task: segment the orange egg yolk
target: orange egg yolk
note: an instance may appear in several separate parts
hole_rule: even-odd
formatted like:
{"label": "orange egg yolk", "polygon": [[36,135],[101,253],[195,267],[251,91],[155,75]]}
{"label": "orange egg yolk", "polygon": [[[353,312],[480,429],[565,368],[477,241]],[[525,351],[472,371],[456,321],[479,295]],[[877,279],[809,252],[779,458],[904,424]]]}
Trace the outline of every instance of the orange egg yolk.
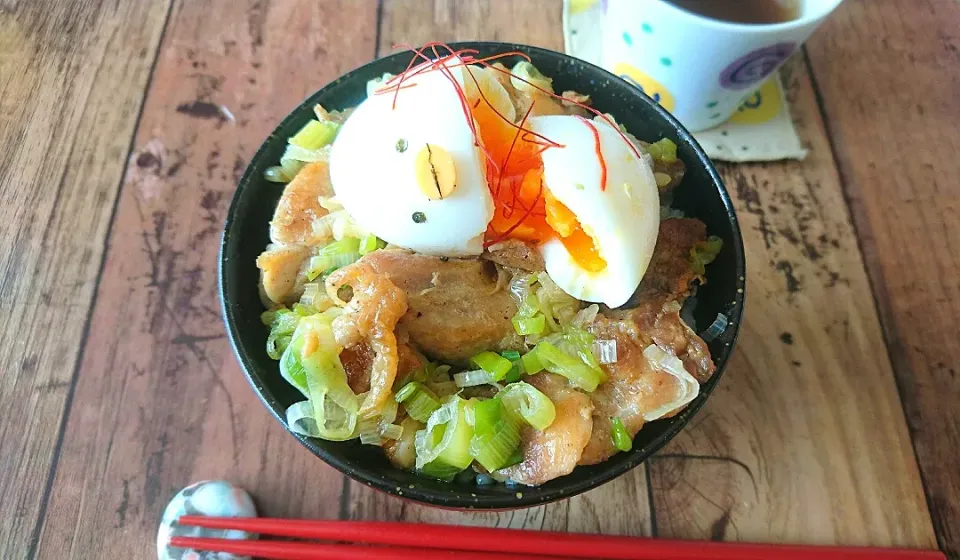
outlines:
{"label": "orange egg yolk", "polygon": [[505,122],[487,104],[481,103],[471,110],[477,126],[477,133],[487,153],[499,166],[487,161],[487,177],[494,200],[495,212],[485,236],[487,243],[509,238],[540,244],[555,237],[559,238],[575,262],[586,271],[595,272],[603,270],[608,264],[600,255],[592,236],[586,233],[572,211],[551,195],[542,184],[543,172],[542,145],[519,136],[517,128]]}

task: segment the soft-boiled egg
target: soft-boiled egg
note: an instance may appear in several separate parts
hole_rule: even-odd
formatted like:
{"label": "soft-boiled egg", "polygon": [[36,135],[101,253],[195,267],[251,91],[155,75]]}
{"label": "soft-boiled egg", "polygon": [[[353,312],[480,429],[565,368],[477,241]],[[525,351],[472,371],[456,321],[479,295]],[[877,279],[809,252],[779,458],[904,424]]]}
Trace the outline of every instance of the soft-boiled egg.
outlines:
{"label": "soft-boiled egg", "polygon": [[638,157],[620,134],[604,121],[589,121],[573,116],[544,116],[530,119],[528,128],[563,147],[552,147],[542,152],[544,186],[549,192],[546,198],[546,221],[558,234],[540,245],[548,274],[564,291],[580,300],[603,303],[611,307],[623,305],[636,290],[648,266],[656,243],[659,226],[659,195],[651,167],[644,159]]}
{"label": "soft-boiled egg", "polygon": [[[483,235],[495,209],[486,178],[486,161],[472,130],[471,99],[479,99],[477,84],[464,67],[447,62],[447,72],[458,82],[456,87],[446,73],[435,69],[417,74],[409,72],[399,91],[373,92],[344,123],[333,145],[330,160],[331,182],[337,198],[359,225],[389,243],[427,254],[455,256],[478,255],[483,251]],[[506,92],[495,80],[481,80],[481,86],[491,98],[490,89],[501,88],[492,96],[507,101],[503,106],[511,119],[515,117]]]}

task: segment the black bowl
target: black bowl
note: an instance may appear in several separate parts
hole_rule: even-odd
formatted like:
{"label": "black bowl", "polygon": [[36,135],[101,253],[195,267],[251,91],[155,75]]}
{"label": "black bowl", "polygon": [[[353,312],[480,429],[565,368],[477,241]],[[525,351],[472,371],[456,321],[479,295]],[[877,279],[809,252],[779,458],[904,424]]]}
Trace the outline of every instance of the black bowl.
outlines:
{"label": "black bowl", "polygon": [[[677,416],[647,424],[635,437],[632,451],[618,454],[599,465],[577,467],[573,473],[537,487],[509,487],[504,484],[477,486],[471,477],[447,483],[393,468],[378,448],[352,442],[329,442],[293,435],[317,456],[354,479],[386,492],[437,506],[476,509],[501,509],[531,506],[569,497],[600,485],[635,467],[675,436],[703,404],[720,379],[736,339],[743,309],[745,267],[741,235],[730,198],[715,168],[693,138],[670,114],[632,85],[605,70],[560,53],[523,45],[483,42],[454,44],[455,48],[475,48],[482,56],[511,51],[524,51],[544,74],[553,78],[556,91],[574,90],[591,95],[595,108],[610,113],[640,139],[653,141],[667,136],[678,145],[678,154],[687,166],[686,175],[673,198],[673,207],[705,222],[710,234],[723,238],[724,249],[708,270],[709,282],[699,289],[693,315],[700,330],[711,324],[720,312],[727,316],[730,323],[724,334],[708,344],[718,369],[702,388],[699,397]],[[264,309],[258,298],[258,272],[254,261],[268,243],[268,224],[282,189],[263,180],[263,171],[278,162],[290,137],[313,116],[312,108],[317,102],[332,110],[355,106],[364,99],[366,82],[387,72],[396,74],[404,70],[412,55],[408,51],[381,58],[344,75],[313,94],[287,116],[260,147],[240,181],[228,213],[220,254],[220,292],[228,334],[237,356],[254,390],[273,415],[285,425],[285,409],[303,397],[280,376],[277,362],[270,359],[264,350],[267,331],[258,318]]]}

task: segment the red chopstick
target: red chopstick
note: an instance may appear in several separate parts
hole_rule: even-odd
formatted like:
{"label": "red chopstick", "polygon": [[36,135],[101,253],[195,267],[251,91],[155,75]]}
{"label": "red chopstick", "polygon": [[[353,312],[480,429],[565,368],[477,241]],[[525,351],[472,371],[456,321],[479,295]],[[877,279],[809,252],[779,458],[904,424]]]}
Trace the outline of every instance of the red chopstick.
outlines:
{"label": "red chopstick", "polygon": [[[171,537],[170,544],[175,547],[189,549],[221,552],[279,560],[477,560],[514,560],[518,557],[514,553],[480,552],[402,547],[392,547],[275,541],[237,540],[230,539],[183,537]],[[569,557],[544,556],[534,556],[524,555],[527,560],[569,560]]]}
{"label": "red chopstick", "polygon": [[[449,554],[449,550],[508,553],[514,557],[518,555],[551,555],[569,558],[602,558],[622,560],[698,560],[706,558],[722,560],[805,560],[815,556],[819,560],[946,560],[940,551],[883,548],[794,545],[778,545],[669,540],[588,534],[390,522],[367,522],[255,518],[224,518],[197,516],[181,516],[179,524],[216,529],[233,529],[266,535],[404,547],[417,550],[417,558],[424,559],[425,549],[448,549],[442,554]],[[400,559],[408,556],[373,555],[373,551],[397,550],[388,548],[354,547],[366,554],[365,558]],[[240,552],[244,554],[265,555],[257,552]],[[457,558],[468,558],[460,551]],[[311,546],[336,546],[295,543]],[[312,556],[319,558],[348,556]],[[341,551],[352,546],[340,546]],[[273,556],[286,559],[295,557]]]}

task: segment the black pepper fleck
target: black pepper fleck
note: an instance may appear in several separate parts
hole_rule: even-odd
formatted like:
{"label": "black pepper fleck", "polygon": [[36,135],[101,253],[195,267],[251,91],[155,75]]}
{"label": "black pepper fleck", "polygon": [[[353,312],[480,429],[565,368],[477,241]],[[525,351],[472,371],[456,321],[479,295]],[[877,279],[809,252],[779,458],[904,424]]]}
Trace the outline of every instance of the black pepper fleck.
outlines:
{"label": "black pepper fleck", "polygon": [[783,332],[780,336],[781,341],[785,344],[792,345],[793,343],[793,337],[791,333],[787,332]]}
{"label": "black pepper fleck", "polygon": [[426,221],[426,217],[424,213],[422,212],[414,212],[412,215],[412,220],[416,223],[420,224],[421,223],[425,223]]}

